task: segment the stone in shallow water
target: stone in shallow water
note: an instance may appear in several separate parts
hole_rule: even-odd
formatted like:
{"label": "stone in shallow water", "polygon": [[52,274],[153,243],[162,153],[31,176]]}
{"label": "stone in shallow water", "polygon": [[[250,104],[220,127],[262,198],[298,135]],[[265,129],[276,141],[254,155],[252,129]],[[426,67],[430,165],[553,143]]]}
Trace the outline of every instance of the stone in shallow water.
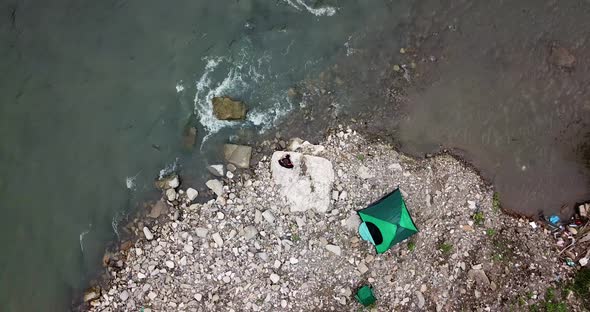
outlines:
{"label": "stone in shallow water", "polygon": [[143,226],[143,231],[144,235],[147,240],[152,240],[154,238],[153,235],[149,229],[150,228],[144,227]]}
{"label": "stone in shallow water", "polygon": [[187,196],[187,198],[191,201],[193,201],[198,195],[198,191],[192,188],[188,188],[186,192]]}
{"label": "stone in shallow water", "polygon": [[234,165],[238,168],[246,169],[249,168],[252,150],[250,146],[230,144],[224,144],[224,156],[226,161]]}
{"label": "stone in shallow water", "polygon": [[240,120],[246,117],[247,110],[246,105],[242,102],[233,100],[228,97],[215,97],[212,99],[213,107],[213,112],[216,118],[220,120]]}
{"label": "stone in shallow water", "polygon": [[210,189],[218,196],[224,195],[223,194],[223,184],[221,181],[217,180],[210,180],[206,182],[206,186]]}
{"label": "stone in shallow water", "polygon": [[207,169],[208,171],[215,176],[221,177],[225,174],[224,173],[223,165],[211,165],[207,167]]}
{"label": "stone in shallow water", "polygon": [[151,218],[157,219],[161,214],[166,213],[167,209],[167,207],[165,203],[161,200],[160,200],[156,202],[152,207],[149,214],[147,216]]}

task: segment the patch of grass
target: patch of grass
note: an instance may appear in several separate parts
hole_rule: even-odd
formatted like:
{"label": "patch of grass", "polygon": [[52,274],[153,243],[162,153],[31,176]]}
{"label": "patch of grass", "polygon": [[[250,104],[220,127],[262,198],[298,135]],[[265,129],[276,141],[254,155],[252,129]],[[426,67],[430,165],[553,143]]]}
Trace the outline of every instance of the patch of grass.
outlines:
{"label": "patch of grass", "polygon": [[501,208],[500,201],[500,197],[498,192],[494,192],[492,200],[492,207],[494,212],[499,212]]}
{"label": "patch of grass", "polygon": [[443,243],[441,245],[440,243],[439,249],[442,253],[446,255],[450,254],[453,248],[453,244]]}
{"label": "patch of grass", "polygon": [[362,154],[359,154],[355,157],[360,161],[364,161],[365,157],[366,156]]}
{"label": "patch of grass", "polygon": [[411,241],[409,242],[408,242],[407,246],[409,251],[412,252],[414,251],[416,246],[415,242]]}
{"label": "patch of grass", "polygon": [[544,307],[547,312],[567,312],[568,310],[567,305],[556,298],[555,294],[555,290],[552,288],[548,288],[546,292],[545,299],[542,303]]}
{"label": "patch of grass", "polygon": [[301,240],[300,236],[298,234],[294,233],[293,233],[291,237],[291,239],[293,242],[297,242]]}
{"label": "patch of grass", "polygon": [[478,226],[484,225],[483,224],[485,219],[484,216],[483,212],[479,211],[480,212],[476,212],[472,217],[473,220],[475,225]]}
{"label": "patch of grass", "polygon": [[578,271],[575,276],[572,284],[571,289],[584,303],[590,306],[590,268],[585,268]]}
{"label": "patch of grass", "polygon": [[492,259],[497,262],[501,261],[508,260],[514,257],[514,252],[511,246],[511,242],[497,232],[492,238],[492,242],[493,250],[494,254],[492,255]]}
{"label": "patch of grass", "polygon": [[492,229],[486,229],[486,234],[488,237],[492,237],[496,234],[496,230]]}
{"label": "patch of grass", "polygon": [[540,311],[549,312],[565,312],[569,311],[568,307],[566,303],[561,301],[563,297],[557,298],[554,288],[547,288],[544,300],[530,306],[529,307],[529,311],[534,312],[542,312]]}

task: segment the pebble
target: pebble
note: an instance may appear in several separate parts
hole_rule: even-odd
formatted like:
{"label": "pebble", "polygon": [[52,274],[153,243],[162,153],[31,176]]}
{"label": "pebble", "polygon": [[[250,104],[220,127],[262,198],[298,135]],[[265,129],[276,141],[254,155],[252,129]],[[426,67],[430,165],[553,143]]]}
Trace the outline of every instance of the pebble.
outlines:
{"label": "pebble", "polygon": [[166,192],[166,196],[168,200],[169,201],[171,202],[175,200],[177,196],[176,191],[173,189],[167,189]]}
{"label": "pebble", "polygon": [[280,276],[274,273],[270,275],[270,280],[275,284],[279,282],[280,278]]}
{"label": "pebble", "polygon": [[249,240],[250,240],[255,237],[258,233],[257,229],[253,226],[248,226],[244,228],[244,236],[243,234],[244,239]]}
{"label": "pebble", "polygon": [[335,202],[336,201],[339,199],[339,192],[337,190],[333,190],[335,191],[332,191],[332,198]]}
{"label": "pebble", "polygon": [[175,265],[173,261],[168,260],[164,262],[166,263],[165,264],[168,268],[173,269]]}
{"label": "pebble", "polygon": [[273,263],[273,267],[276,269],[279,269],[281,265],[281,262],[279,260],[275,260],[274,265]]}
{"label": "pebble", "polygon": [[195,248],[191,245],[187,244],[185,246],[184,244],[183,250],[188,253],[191,254],[193,253],[194,249]]}
{"label": "pebble", "polygon": [[298,259],[291,257],[289,261],[291,264],[296,264],[300,261]]}
{"label": "pebble", "polygon": [[150,300],[154,300],[157,296],[157,294],[155,292],[151,291],[150,291],[148,295],[148,297]]}
{"label": "pebble", "polygon": [[339,200],[342,201],[346,200],[347,198],[348,193],[346,191],[342,191],[339,196]]}
{"label": "pebble", "polygon": [[229,179],[233,179],[234,175],[231,171],[229,171],[226,173],[226,177]]}
{"label": "pebble", "polygon": [[222,220],[224,219],[225,215],[223,212],[217,212],[217,219]]}
{"label": "pebble", "polygon": [[371,173],[370,169],[367,167],[363,165],[362,165],[358,167],[357,172],[358,177],[362,179],[369,179],[374,177],[373,173]]}
{"label": "pebble", "polygon": [[212,236],[212,237],[214,241],[217,245],[218,247],[222,247],[223,243],[223,239],[221,237],[219,233],[214,233]]}
{"label": "pebble", "polygon": [[329,244],[325,246],[326,249],[331,252],[338,256],[342,255],[341,254],[341,248],[338,246]]}
{"label": "pebble", "polygon": [[281,299],[281,306],[282,308],[286,308],[288,304],[288,303],[287,301],[283,299],[282,301]]}
{"label": "pebble", "polygon": [[263,216],[262,218],[262,212],[260,210],[256,210],[255,213],[254,221],[257,225],[258,224],[262,221]]}
{"label": "pebble", "polygon": [[224,174],[223,165],[211,165],[207,167],[207,169],[208,171],[215,176],[222,177]]}
{"label": "pebble", "polygon": [[200,227],[196,227],[198,228],[195,228],[195,232],[198,237],[202,238],[206,238],[209,230],[205,228]]}
{"label": "pebble", "polygon": [[202,299],[202,294],[198,293],[194,295],[194,299],[200,302]]}
{"label": "pebble", "polygon": [[360,273],[363,274],[369,271],[369,269],[366,265],[364,261],[362,261],[358,264],[357,268]]}
{"label": "pebble", "polygon": [[154,237],[150,230],[148,230],[150,229],[144,226],[143,228],[143,232],[146,239],[148,240],[152,240]]}
{"label": "pebble", "polygon": [[267,221],[267,222],[272,224],[275,220],[275,218],[271,211],[269,210],[267,210],[262,213],[263,218]]}
{"label": "pebble", "polygon": [[119,295],[119,297],[122,301],[126,301],[129,297],[129,292],[128,294],[127,290],[122,291]]}
{"label": "pebble", "polygon": [[191,201],[195,200],[196,199],[198,195],[198,191],[192,188],[188,188],[186,192],[187,198]]}
{"label": "pebble", "polygon": [[417,305],[419,309],[423,308],[425,303],[425,299],[421,291],[415,291],[415,293],[417,300]]}
{"label": "pebble", "polygon": [[138,279],[142,279],[146,278],[146,275],[143,273],[139,272],[137,275]]}
{"label": "pebble", "polygon": [[238,168],[234,165],[230,163],[231,164],[229,164],[226,166],[227,170],[231,172],[235,172],[237,169]]}
{"label": "pebble", "polygon": [[223,195],[223,184],[221,181],[214,179],[206,182],[206,186],[211,190],[219,197]]}

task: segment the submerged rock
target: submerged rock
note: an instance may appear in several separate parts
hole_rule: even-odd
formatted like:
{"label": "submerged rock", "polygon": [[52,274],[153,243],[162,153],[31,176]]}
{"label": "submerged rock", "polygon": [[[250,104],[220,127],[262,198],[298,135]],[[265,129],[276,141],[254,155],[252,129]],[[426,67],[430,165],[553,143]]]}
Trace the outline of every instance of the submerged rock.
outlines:
{"label": "submerged rock", "polygon": [[234,165],[239,168],[245,169],[249,168],[252,150],[253,149],[249,146],[230,144],[224,144],[224,156],[226,161]]}
{"label": "submerged rock", "polygon": [[188,188],[186,192],[187,198],[192,202],[198,195],[198,191],[192,188]]}
{"label": "submerged rock", "polygon": [[155,186],[159,189],[164,190],[177,188],[180,184],[180,182],[178,176],[174,174],[167,176],[155,181]]}
{"label": "submerged rock", "polygon": [[223,165],[211,165],[207,167],[207,169],[212,175],[220,177],[224,176],[224,172]]}
{"label": "submerged rock", "polygon": [[88,302],[99,298],[100,296],[100,288],[96,286],[88,289],[84,292],[83,298],[84,302]]}
{"label": "submerged rock", "polygon": [[221,181],[217,180],[213,179],[215,180],[210,180],[206,182],[206,186],[214,192],[217,196],[221,196],[223,193],[223,184]]}
{"label": "submerged rock", "polygon": [[149,214],[147,216],[151,218],[157,219],[161,214],[166,213],[167,209],[168,209],[165,203],[161,200],[160,200],[156,202],[152,207]]}
{"label": "submerged rock", "polygon": [[233,100],[228,97],[215,97],[212,99],[213,107],[213,112],[216,118],[220,120],[241,120],[245,118],[247,112],[246,105],[242,102]]}
{"label": "submerged rock", "polygon": [[551,63],[557,66],[567,68],[573,68],[575,63],[575,57],[566,49],[562,47],[554,45],[551,48],[549,59]]}
{"label": "submerged rock", "polygon": [[191,127],[186,127],[183,133],[183,147],[187,149],[191,149],[195,147],[197,135],[197,130],[196,128],[191,126]]}

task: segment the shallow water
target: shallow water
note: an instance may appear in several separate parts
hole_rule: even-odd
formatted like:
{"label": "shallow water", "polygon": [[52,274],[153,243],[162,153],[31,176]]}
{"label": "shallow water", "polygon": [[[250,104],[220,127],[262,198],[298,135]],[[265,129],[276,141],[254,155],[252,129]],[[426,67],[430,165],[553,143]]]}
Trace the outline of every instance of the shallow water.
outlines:
{"label": "shallow water", "polygon": [[[437,33],[424,41],[425,50],[436,60],[427,73],[429,83],[409,94],[407,116],[400,122],[398,135],[405,149],[418,153],[434,152],[441,146],[453,148],[475,164],[495,186],[506,209],[530,216],[559,213],[566,217],[573,212],[574,205],[590,198],[590,178],[588,155],[584,155],[584,146],[590,142],[590,107],[589,102],[590,64],[585,56],[590,50],[587,36],[590,30],[590,3],[567,3],[548,1],[541,5],[536,1],[520,1],[519,3],[497,2],[466,3],[456,2],[454,6],[436,8],[428,27],[421,28],[427,33]],[[576,59],[573,68],[561,68],[550,61],[551,46],[565,47]],[[432,14],[431,7],[423,6],[424,10]]]}
{"label": "shallow water", "polygon": [[[347,42],[354,33],[384,23],[396,24],[407,11],[403,6],[375,0],[359,1],[326,1],[312,6],[311,1],[177,1],[172,5],[159,1],[21,1],[2,4],[0,63],[0,173],[0,241],[4,248],[0,260],[0,311],[63,311],[68,309],[71,298],[99,268],[106,242],[117,238],[117,227],[152,188],[152,181],[161,169],[176,167],[197,188],[206,177],[202,169],[206,164],[218,162],[220,142],[252,142],[261,130],[269,129],[289,111],[301,105],[288,99],[286,90],[332,63],[333,56],[346,54],[349,49]],[[246,123],[223,123],[211,118],[209,99],[215,95],[228,95],[245,101],[251,109]],[[199,131],[197,147],[192,152],[182,149],[181,133],[187,122],[196,125]]]}

